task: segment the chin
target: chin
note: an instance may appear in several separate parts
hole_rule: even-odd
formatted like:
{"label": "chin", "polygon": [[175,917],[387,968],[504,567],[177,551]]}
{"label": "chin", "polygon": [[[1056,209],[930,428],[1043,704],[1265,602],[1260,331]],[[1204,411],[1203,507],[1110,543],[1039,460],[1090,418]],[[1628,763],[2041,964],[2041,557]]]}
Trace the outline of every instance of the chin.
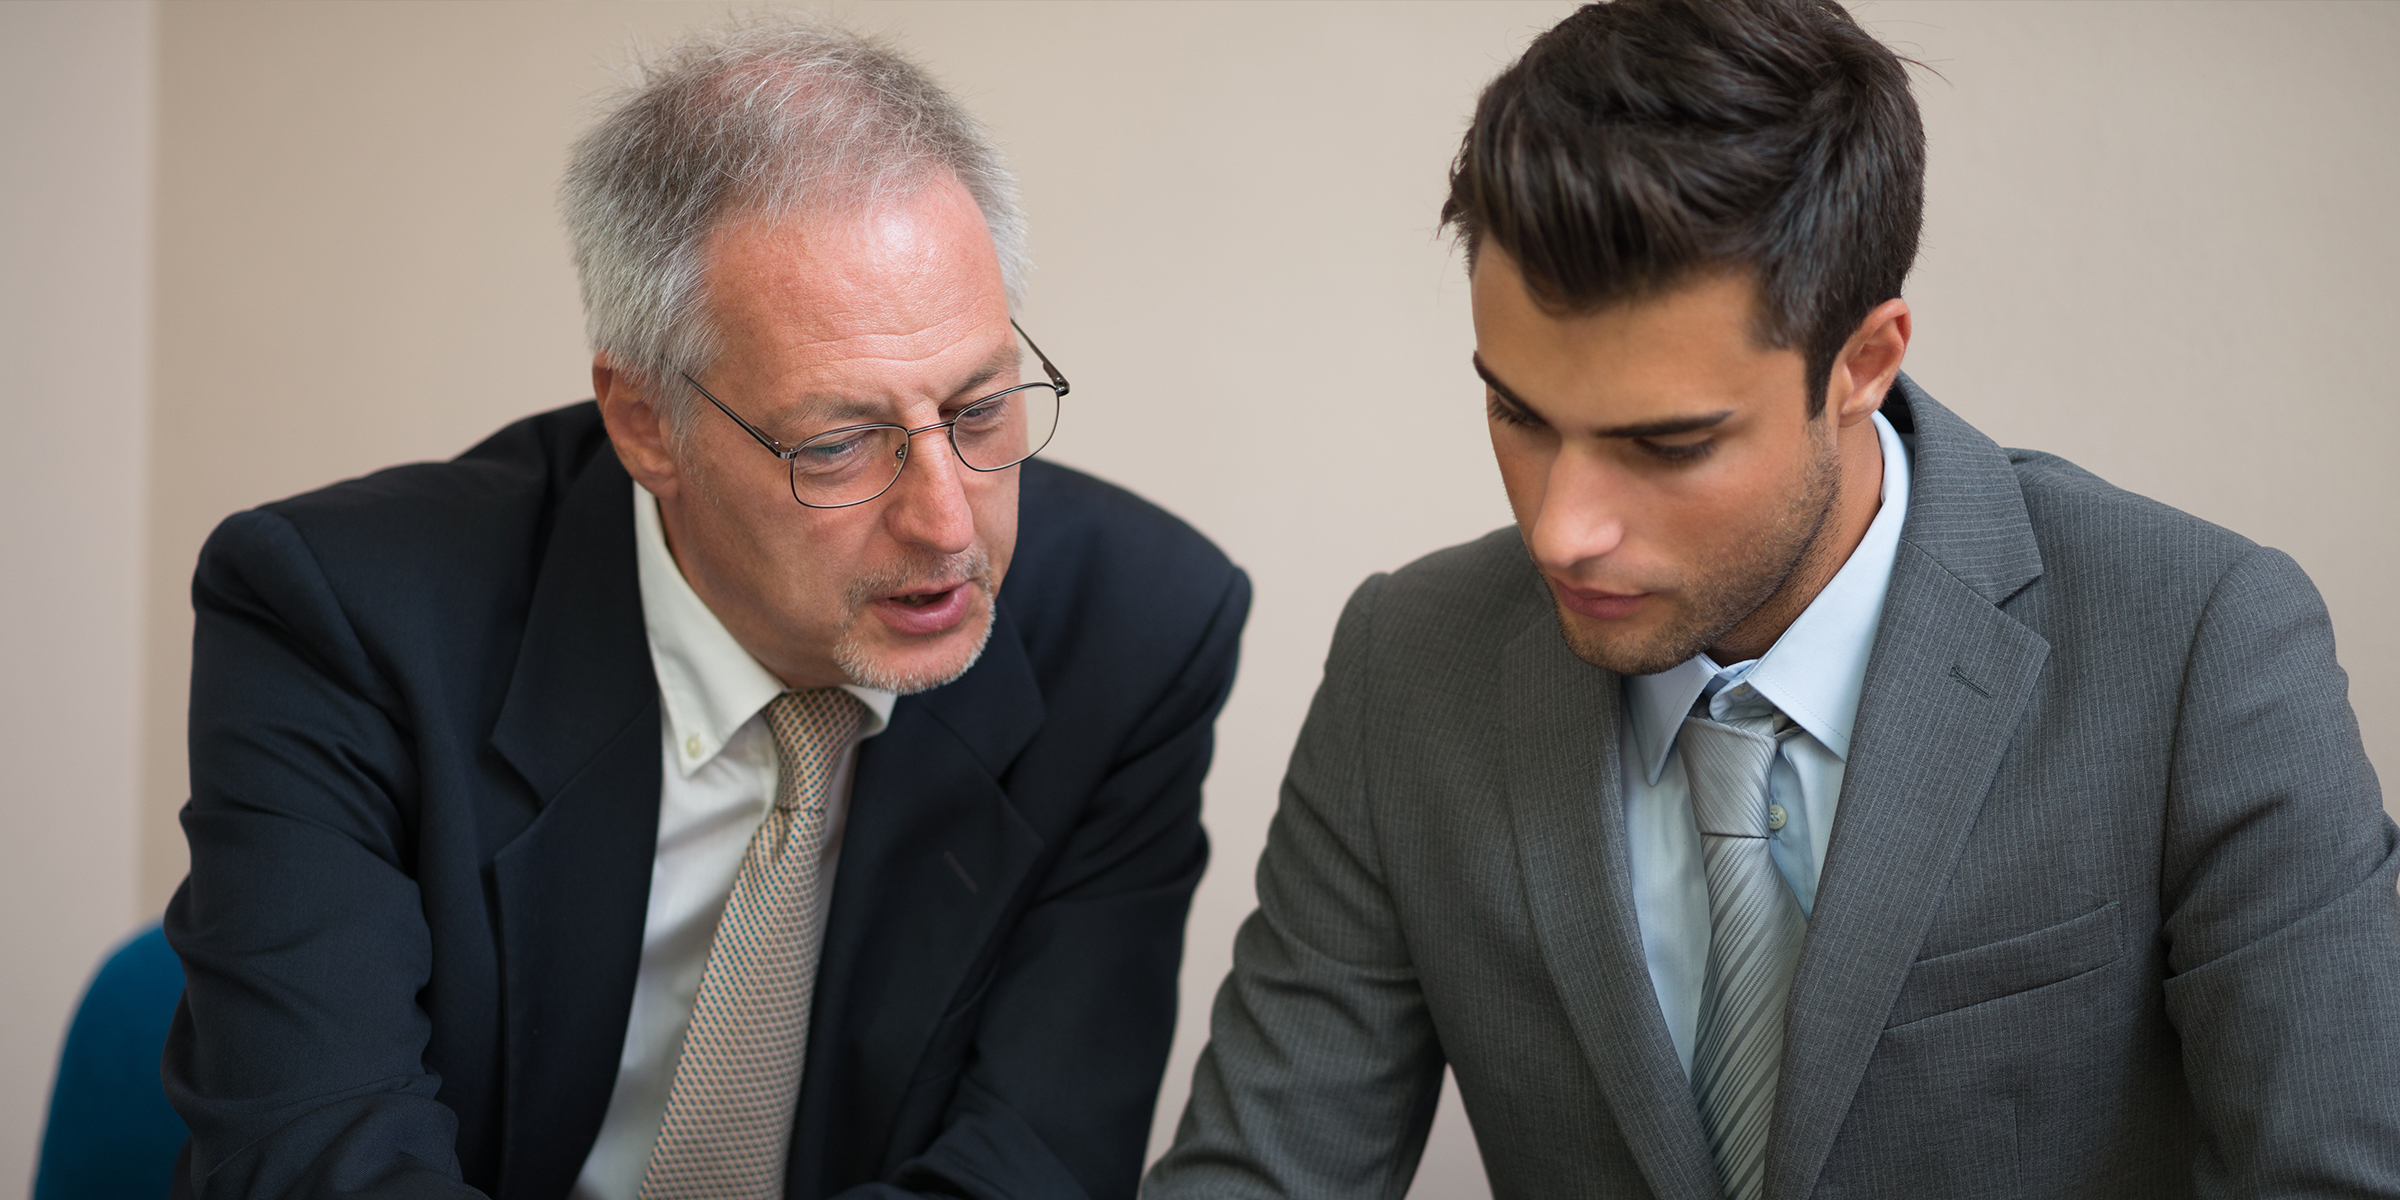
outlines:
{"label": "chin", "polygon": [[1558,605],[1553,606],[1564,642],[1580,660],[1620,675],[1632,676],[1654,674],[1674,668],[1705,649],[1707,643],[1671,620],[1634,626],[1621,622],[1601,622]]}
{"label": "chin", "polygon": [[993,624],[991,607],[987,603],[960,625],[929,638],[896,645],[866,632],[869,621],[855,622],[833,648],[834,663],[853,685],[904,695],[919,693],[951,683],[973,667],[987,644]]}

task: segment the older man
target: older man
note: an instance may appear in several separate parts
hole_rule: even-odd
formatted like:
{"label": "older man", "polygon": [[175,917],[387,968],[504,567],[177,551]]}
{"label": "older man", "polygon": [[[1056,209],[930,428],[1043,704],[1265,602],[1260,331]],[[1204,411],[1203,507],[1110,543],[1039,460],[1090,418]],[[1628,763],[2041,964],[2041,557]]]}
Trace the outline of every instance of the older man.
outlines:
{"label": "older man", "polygon": [[967,115],[913,66],[869,42],[810,26],[764,25],[671,51],[575,151],[564,193],[593,336],[596,401],[521,421],[451,463],[400,468],[231,517],[208,543],[197,571],[189,876],[166,922],[190,980],[165,1061],[169,1092],[194,1132],[181,1182],[201,1196],[721,1197],[1130,1195],[1171,1029],[1182,920],[1205,854],[1197,801],[1249,597],[1245,577],[1188,527],[1120,490],[1029,458],[1049,440],[1068,380],[1010,321],[1024,234],[1007,173]]}

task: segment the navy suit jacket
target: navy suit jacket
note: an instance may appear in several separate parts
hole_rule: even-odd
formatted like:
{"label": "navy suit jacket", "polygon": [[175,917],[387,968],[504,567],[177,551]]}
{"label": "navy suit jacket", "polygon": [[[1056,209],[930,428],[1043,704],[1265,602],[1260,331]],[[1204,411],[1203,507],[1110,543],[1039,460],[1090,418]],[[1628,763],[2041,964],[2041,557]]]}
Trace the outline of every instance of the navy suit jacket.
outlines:
{"label": "navy suit jacket", "polygon": [[[628,480],[590,403],[513,424],[453,462],[396,468],[228,518],[200,555],[190,724],[191,799],[182,816],[193,865],[165,920],[190,981],[163,1063],[168,1094],[194,1133],[182,1182],[200,1196],[563,1197],[571,1187],[611,1099],[640,951],[661,788],[660,707],[637,586]],[[1247,578],[1197,532],[1128,493],[1057,465],[1023,467],[1019,541],[983,658],[955,683],[898,701],[886,731],[861,745],[789,1158],[789,1196],[1132,1196],[1172,1028],[1183,921],[1206,855],[1198,802],[1249,599]]]}

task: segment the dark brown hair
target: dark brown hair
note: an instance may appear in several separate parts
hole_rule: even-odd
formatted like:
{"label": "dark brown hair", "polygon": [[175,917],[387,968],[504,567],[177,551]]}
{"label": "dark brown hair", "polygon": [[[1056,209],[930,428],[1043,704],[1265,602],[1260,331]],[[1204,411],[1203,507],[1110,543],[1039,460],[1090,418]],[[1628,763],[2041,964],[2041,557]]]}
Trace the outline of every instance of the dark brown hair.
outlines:
{"label": "dark brown hair", "polygon": [[1861,320],[1899,290],[1915,256],[1923,209],[1924,137],[1902,62],[1830,0],[1614,0],[1586,6],[1544,34],[1484,91],[1454,166],[1441,220],[1461,233],[1471,260],[1486,238],[1518,263],[1536,300],[1550,309],[1583,313],[1657,294],[1712,270],[1749,272],[1758,284],[1757,339],[1766,346],[1802,349],[1810,380],[1810,414],[1822,412],[1831,362]]}

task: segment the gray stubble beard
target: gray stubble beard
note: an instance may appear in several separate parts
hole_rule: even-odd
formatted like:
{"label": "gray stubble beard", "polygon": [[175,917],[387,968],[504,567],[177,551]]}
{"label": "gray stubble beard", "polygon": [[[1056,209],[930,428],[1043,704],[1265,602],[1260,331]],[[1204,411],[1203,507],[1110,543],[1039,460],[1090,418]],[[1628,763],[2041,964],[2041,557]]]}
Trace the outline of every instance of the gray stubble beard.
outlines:
{"label": "gray stubble beard", "polygon": [[[830,653],[837,668],[856,686],[906,695],[928,691],[954,681],[973,668],[987,646],[996,620],[997,589],[991,584],[989,554],[979,545],[961,555],[904,566],[855,581],[846,591],[845,604],[851,615]],[[983,621],[974,646],[961,665],[948,672],[903,673],[890,670],[875,661],[861,628],[867,619],[866,606],[879,597],[890,595],[930,576],[938,576],[961,567],[968,580],[963,586],[975,588],[983,597]]]}

